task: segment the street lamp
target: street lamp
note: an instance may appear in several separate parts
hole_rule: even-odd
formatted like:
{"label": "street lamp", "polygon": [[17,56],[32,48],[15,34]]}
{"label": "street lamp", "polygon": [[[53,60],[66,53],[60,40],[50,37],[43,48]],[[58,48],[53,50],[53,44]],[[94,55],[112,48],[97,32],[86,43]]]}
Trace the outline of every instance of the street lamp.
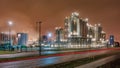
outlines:
{"label": "street lamp", "polygon": [[51,38],[52,37],[52,33],[50,32],[47,34],[48,38]]}
{"label": "street lamp", "polygon": [[49,45],[51,48],[52,42],[52,32],[48,32],[47,36],[48,38]]}
{"label": "street lamp", "polygon": [[39,40],[39,55],[41,55],[41,50],[42,52],[41,47],[41,23],[43,22],[40,21],[38,22],[36,22],[38,27],[39,38],[38,42]]}
{"label": "street lamp", "polygon": [[13,25],[13,22],[12,21],[8,21],[8,25],[11,26]]}
{"label": "street lamp", "polygon": [[9,29],[9,49],[10,51],[10,47],[12,44],[12,37],[11,32],[11,28],[13,24],[13,22],[12,21],[8,21]]}

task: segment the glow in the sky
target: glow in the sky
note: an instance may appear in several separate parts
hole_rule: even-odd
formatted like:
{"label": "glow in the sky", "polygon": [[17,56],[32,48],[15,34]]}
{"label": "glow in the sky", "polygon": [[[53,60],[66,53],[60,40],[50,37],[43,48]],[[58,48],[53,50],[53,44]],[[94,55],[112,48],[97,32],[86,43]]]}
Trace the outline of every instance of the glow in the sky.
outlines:
{"label": "glow in the sky", "polygon": [[50,32],[47,34],[48,38],[51,38],[52,37],[52,33]]}

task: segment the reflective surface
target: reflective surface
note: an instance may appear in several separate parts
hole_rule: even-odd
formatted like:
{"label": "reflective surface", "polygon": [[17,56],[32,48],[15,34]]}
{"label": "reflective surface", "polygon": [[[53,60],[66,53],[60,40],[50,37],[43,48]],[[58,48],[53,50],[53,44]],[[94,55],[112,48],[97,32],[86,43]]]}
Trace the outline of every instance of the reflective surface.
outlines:
{"label": "reflective surface", "polygon": [[[112,51],[110,50],[104,50],[102,51],[85,52],[82,52],[78,54],[74,54],[61,56],[54,57],[42,58],[39,59],[25,60],[12,62],[0,63],[0,68],[30,68],[41,67],[53,64],[61,63],[64,62],[78,59],[87,57],[97,55],[108,53],[109,53]],[[114,52],[113,50],[112,53],[113,52]]]}

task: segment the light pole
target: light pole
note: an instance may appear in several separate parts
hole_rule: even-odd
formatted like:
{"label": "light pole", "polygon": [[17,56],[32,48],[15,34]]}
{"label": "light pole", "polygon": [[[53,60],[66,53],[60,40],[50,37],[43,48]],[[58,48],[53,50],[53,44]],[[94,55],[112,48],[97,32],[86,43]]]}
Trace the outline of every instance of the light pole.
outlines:
{"label": "light pole", "polygon": [[49,44],[50,48],[52,44],[52,33],[50,32],[49,31],[47,35]]}
{"label": "light pole", "polygon": [[10,51],[10,47],[12,44],[12,37],[11,32],[11,28],[13,24],[13,22],[12,21],[8,21],[9,29],[9,49]]}
{"label": "light pole", "polygon": [[36,22],[38,27],[39,39],[38,38],[39,46],[39,55],[41,55],[42,48],[41,45],[41,23],[43,22],[40,21],[38,22]]}

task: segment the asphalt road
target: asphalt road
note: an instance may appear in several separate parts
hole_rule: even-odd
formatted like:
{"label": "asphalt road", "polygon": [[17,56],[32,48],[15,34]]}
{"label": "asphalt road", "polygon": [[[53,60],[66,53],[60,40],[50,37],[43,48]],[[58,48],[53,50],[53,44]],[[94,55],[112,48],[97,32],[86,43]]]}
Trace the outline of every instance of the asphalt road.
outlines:
{"label": "asphalt road", "polygon": [[0,63],[0,68],[29,68],[42,67],[54,64],[56,64],[60,63],[74,60],[83,58],[96,55],[104,54],[108,53],[106,54],[110,53],[115,52],[118,50],[114,50],[110,49],[111,50],[104,50],[96,51],[96,50],[89,52],[90,51],[82,52],[78,52],[80,53],[76,52],[75,54],[58,56],[54,57],[42,58],[38,59],[24,60],[20,61],[10,62]]}
{"label": "asphalt road", "polygon": [[[0,58],[12,58],[17,57],[28,56],[35,55],[39,55],[39,53],[37,49],[38,48],[33,48],[31,51],[31,47],[30,49],[29,47],[27,52],[21,52],[13,54],[4,54],[0,55]],[[55,48],[44,48],[44,50],[51,50],[49,51],[42,51],[41,53],[42,55],[53,54],[61,53],[70,52],[81,51],[85,51],[90,49],[86,48],[88,49],[84,49],[72,50],[64,50],[58,51],[54,51]],[[93,48],[90,50],[94,50],[99,49],[101,48]]]}

